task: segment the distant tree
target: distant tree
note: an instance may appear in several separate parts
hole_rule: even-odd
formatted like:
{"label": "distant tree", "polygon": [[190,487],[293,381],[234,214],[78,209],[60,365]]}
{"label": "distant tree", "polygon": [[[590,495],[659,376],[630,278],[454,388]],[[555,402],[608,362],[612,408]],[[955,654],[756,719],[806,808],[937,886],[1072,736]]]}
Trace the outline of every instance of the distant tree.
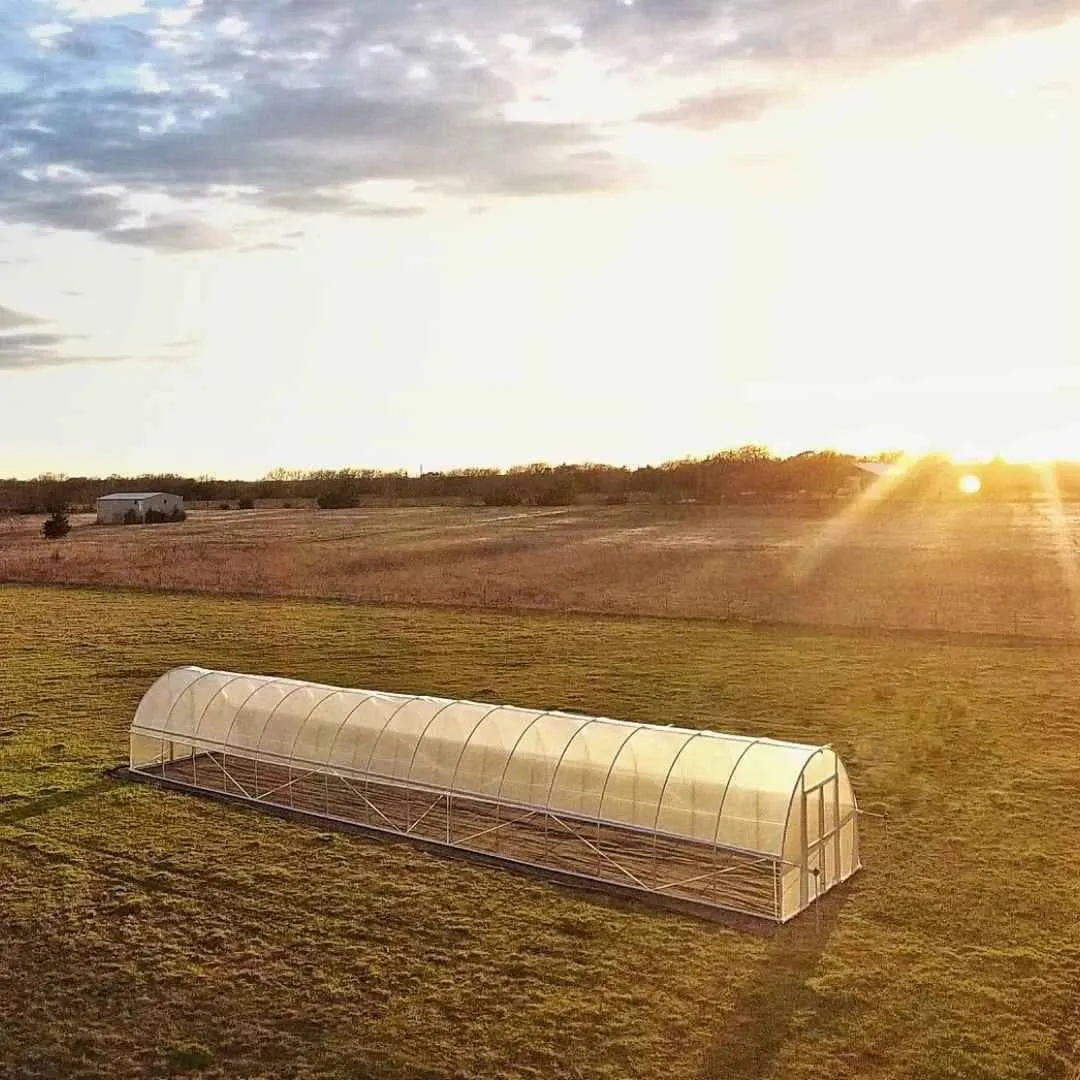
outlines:
{"label": "distant tree", "polygon": [[305,479],[308,474],[303,470],[284,467],[276,467],[268,472],[263,479],[270,481],[283,482],[295,481]]}
{"label": "distant tree", "polygon": [[549,482],[540,485],[534,496],[534,505],[542,507],[566,506],[574,504],[576,495],[574,477],[569,471],[561,470],[556,470],[553,479]]}
{"label": "distant tree", "polygon": [[810,495],[823,496],[833,496],[842,489],[854,470],[854,458],[834,451],[805,451],[782,462],[781,475],[786,489],[794,493],[803,492]]}
{"label": "distant tree", "polygon": [[43,524],[42,529],[43,536],[47,539],[57,539],[66,536],[72,529],[66,511],[66,507],[58,506],[53,509],[50,515]]}
{"label": "distant tree", "polygon": [[730,458],[737,461],[754,463],[771,461],[772,457],[767,447],[756,444],[745,444],[727,453]]}

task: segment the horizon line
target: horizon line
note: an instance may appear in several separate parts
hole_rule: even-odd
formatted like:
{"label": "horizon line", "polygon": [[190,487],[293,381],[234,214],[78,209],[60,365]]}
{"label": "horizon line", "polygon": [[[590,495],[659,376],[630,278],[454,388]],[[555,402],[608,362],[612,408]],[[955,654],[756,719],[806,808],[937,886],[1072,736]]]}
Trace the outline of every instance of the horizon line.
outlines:
{"label": "horizon line", "polygon": [[[47,482],[124,480],[146,477],[172,478],[198,481],[256,483],[287,482],[326,473],[356,472],[417,479],[432,475],[453,476],[471,472],[506,474],[521,470],[538,469],[594,468],[631,471],[668,468],[682,465],[703,464],[720,457],[746,451],[759,451],[766,460],[784,462],[802,457],[831,455],[851,459],[853,463],[935,459],[960,467],[978,468],[992,465],[1023,466],[1034,468],[1067,465],[1080,465],[1080,457],[1022,458],[1000,454],[984,457],[954,454],[943,450],[912,451],[894,448],[859,454],[833,448],[808,449],[788,454],[778,453],[764,444],[745,443],[735,446],[722,448],[701,456],[690,455],[644,463],[626,464],[586,459],[575,461],[534,460],[506,465],[472,464],[426,469],[420,464],[416,471],[405,466],[327,465],[307,467],[276,466],[259,476],[224,475],[215,473],[188,473],[166,470],[73,474],[46,470],[32,475],[8,475],[0,478],[0,482]],[[290,475],[280,477],[271,475],[279,472]]]}

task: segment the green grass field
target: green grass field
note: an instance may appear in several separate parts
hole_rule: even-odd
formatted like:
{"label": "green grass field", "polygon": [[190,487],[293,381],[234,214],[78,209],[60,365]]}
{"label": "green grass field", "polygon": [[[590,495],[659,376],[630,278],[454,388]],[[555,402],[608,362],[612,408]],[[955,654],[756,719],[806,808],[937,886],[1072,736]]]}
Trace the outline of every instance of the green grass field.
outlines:
{"label": "green grass field", "polygon": [[[1080,720],[1075,649],[870,634],[837,634],[662,620],[422,611],[313,603],[0,587],[0,1077],[33,1077],[458,1077],[945,1078],[1077,1076],[1080,1047]],[[140,695],[163,669],[184,662],[346,684],[496,700],[833,744],[847,764],[865,809],[890,811],[890,822],[863,821],[864,871],[814,911],[780,930],[753,932],[594,897],[397,845],[320,832],[244,810],[108,779],[102,771],[126,758],[126,729]]]}

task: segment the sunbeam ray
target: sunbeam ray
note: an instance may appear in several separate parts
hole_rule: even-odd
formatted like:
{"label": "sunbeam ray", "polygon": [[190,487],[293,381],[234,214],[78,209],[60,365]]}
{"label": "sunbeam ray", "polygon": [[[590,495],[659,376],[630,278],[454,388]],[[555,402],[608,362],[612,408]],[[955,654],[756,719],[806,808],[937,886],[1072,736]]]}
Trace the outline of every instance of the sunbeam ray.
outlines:
{"label": "sunbeam ray", "polygon": [[1075,552],[1057,482],[1055,467],[1052,463],[1046,462],[1035,465],[1046,499],[1045,507],[1051,524],[1055,551],[1069,599],[1070,611],[1074,624],[1080,611],[1080,573]]}
{"label": "sunbeam ray", "polygon": [[804,582],[818,569],[825,558],[858,524],[872,508],[884,501],[908,475],[912,469],[924,456],[905,453],[892,466],[888,471],[884,472],[839,513],[830,519],[807,545],[798,551],[787,569],[792,580],[796,584]]}

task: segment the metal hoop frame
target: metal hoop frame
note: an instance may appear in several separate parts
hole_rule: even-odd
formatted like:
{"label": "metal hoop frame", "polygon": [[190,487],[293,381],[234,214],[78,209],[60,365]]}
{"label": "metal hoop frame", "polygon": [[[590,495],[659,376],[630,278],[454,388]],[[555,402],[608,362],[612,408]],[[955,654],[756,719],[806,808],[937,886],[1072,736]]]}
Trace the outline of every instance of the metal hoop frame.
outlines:
{"label": "metal hoop frame", "polygon": [[[785,910],[784,876],[796,867],[806,877],[809,848],[828,870],[826,880],[815,874],[814,897],[802,882],[798,910],[858,868],[857,805],[841,818],[840,785],[851,786],[833,749],[746,737],[464,700],[347,689],[290,679],[188,668],[167,673],[146,693],[131,729],[146,760],[131,762],[131,770],[191,789],[220,791],[227,797],[319,814],[329,820],[487,853],[492,842],[500,860],[675,897],[708,893],[705,903],[783,921],[796,912]],[[780,809],[769,814],[763,847],[747,846],[752,804],[729,797],[735,788],[753,795],[765,776],[770,797],[788,795],[778,850],[773,850]],[[684,761],[682,784],[705,785],[707,798],[691,800],[692,823],[661,820],[676,771]],[[231,686],[246,679],[253,688],[234,705],[222,742],[201,736],[205,719]],[[793,815],[804,819],[806,798],[820,787],[822,825],[808,843],[805,820],[799,857],[785,857]],[[182,729],[174,726],[179,707],[210,679],[221,682]],[[264,713],[257,740],[236,742],[237,721],[247,710]],[[643,781],[629,790],[630,807],[607,799],[615,777],[632,774]],[[826,778],[807,789],[805,777],[812,762],[824,753],[835,764]],[[476,720],[447,728],[438,721],[457,707],[480,711]],[[426,782],[415,776],[418,758],[428,741],[437,766]],[[424,704],[425,715],[396,733],[395,720],[410,706]],[[192,747],[191,756],[173,761],[165,755],[165,744],[178,738]],[[715,741],[727,744],[726,753],[685,756],[691,745]],[[570,760],[582,770],[569,793],[560,791],[559,779]],[[459,786],[465,755],[482,740],[484,753]],[[349,728],[366,733],[340,761],[337,748]],[[271,706],[251,705],[258,694],[274,686],[284,691]],[[500,710],[515,709],[513,732],[499,736]],[[303,691],[317,691],[309,708],[288,708],[287,703]],[[324,799],[310,812],[311,802],[311,776],[323,782]],[[263,752],[272,727],[282,738],[282,753]],[[508,782],[512,768],[522,769],[521,754],[528,755],[528,778]],[[776,750],[776,760],[743,767],[755,754]],[[375,699],[391,707],[375,716],[363,708]],[[701,814],[713,817],[711,842],[702,833]],[[590,735],[602,726],[609,729],[595,751]],[[544,773],[548,773],[546,795],[531,801]],[[375,771],[376,755],[393,731],[393,740]],[[651,739],[631,754],[635,738],[645,732]],[[329,780],[341,784],[331,806]],[[162,741],[159,755],[147,749],[157,737]],[[260,790],[260,768],[267,779],[267,791]],[[786,770],[778,790],[776,771]],[[510,850],[502,857],[500,836]],[[356,760],[366,742],[366,760]],[[359,818],[349,805],[365,808]]]}

